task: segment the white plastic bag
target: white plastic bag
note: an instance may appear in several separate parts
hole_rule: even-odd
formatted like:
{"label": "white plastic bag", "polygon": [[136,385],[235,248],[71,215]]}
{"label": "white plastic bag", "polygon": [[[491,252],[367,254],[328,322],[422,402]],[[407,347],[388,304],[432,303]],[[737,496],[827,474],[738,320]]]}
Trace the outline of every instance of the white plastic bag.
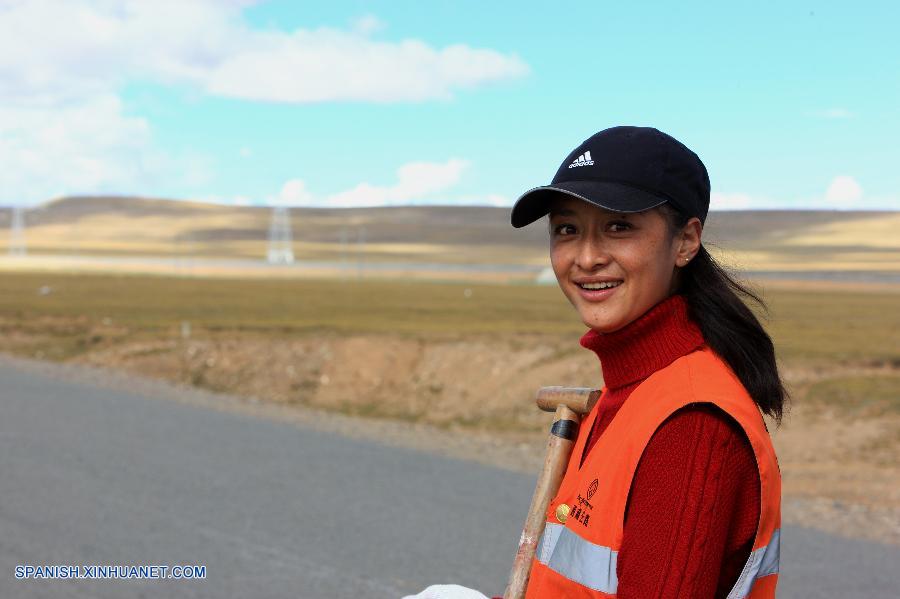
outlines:
{"label": "white plastic bag", "polygon": [[478,591],[458,585],[449,584],[451,585],[431,585],[416,595],[407,595],[401,599],[488,599],[486,596]]}

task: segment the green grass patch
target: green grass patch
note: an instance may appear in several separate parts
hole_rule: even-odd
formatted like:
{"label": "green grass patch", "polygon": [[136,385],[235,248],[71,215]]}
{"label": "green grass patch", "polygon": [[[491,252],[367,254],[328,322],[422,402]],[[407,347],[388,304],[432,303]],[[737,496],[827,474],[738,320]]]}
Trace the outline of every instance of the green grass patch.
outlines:
{"label": "green grass patch", "polygon": [[6,274],[0,280],[0,316],[6,323],[28,328],[59,327],[66,321],[96,324],[105,321],[139,331],[169,331],[180,327],[181,321],[189,321],[193,330],[257,332],[276,335],[333,331],[343,333],[387,333],[418,336],[471,334],[577,332],[584,328],[559,290],[554,287],[537,287],[372,280],[301,280],[273,281],[194,279],[127,276]]}
{"label": "green grass patch", "polygon": [[761,319],[774,341],[779,358],[794,362],[839,363],[900,366],[900,294],[888,292],[850,291],[779,291],[765,293],[772,314],[770,320]]}
{"label": "green grass patch", "polygon": [[[178,337],[182,321],[188,321],[194,334],[250,333],[273,337],[313,334],[387,334],[420,338],[482,335],[515,337],[526,334],[578,337],[586,329],[557,286],[543,286],[376,280],[244,280],[25,273],[5,273],[0,279],[0,323],[3,329],[48,336],[65,349],[60,356],[92,347],[91,337],[112,326],[117,334],[103,342]],[[886,364],[900,365],[900,294],[887,292],[817,291],[772,291],[764,295],[771,309],[771,320],[761,319],[774,339],[779,358],[794,363]]]}

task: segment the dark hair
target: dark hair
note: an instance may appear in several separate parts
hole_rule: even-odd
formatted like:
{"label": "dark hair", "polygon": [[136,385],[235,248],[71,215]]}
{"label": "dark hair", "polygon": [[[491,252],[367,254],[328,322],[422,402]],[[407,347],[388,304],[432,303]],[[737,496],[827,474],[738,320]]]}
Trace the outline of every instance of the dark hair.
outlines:
{"label": "dark hair", "polygon": [[[779,374],[772,340],[758,320],[738,294],[755,301],[768,316],[768,307],[758,295],[732,278],[701,244],[698,252],[680,272],[677,292],[686,296],[690,317],[698,323],[707,344],[727,362],[762,412],[772,417],[780,425],[784,407],[790,396]],[[674,235],[686,225],[689,218],[667,202],[657,208],[667,219],[670,235]]]}

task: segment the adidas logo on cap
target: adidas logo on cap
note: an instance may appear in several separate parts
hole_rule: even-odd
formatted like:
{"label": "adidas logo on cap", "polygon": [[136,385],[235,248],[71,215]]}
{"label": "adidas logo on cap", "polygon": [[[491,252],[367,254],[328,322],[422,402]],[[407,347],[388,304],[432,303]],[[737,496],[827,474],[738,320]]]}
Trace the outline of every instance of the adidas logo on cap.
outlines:
{"label": "adidas logo on cap", "polygon": [[593,165],[594,161],[591,159],[590,151],[586,151],[585,153],[581,155],[570,164],[568,168],[573,168],[582,166]]}

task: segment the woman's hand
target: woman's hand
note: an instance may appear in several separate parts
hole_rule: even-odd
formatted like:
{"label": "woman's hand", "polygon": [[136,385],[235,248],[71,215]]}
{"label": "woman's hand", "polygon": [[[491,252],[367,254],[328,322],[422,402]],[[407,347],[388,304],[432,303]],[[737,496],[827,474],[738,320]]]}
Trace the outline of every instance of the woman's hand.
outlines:
{"label": "woman's hand", "polygon": [[407,595],[401,599],[488,599],[486,596],[478,591],[458,585],[433,585],[428,587],[416,595]]}

